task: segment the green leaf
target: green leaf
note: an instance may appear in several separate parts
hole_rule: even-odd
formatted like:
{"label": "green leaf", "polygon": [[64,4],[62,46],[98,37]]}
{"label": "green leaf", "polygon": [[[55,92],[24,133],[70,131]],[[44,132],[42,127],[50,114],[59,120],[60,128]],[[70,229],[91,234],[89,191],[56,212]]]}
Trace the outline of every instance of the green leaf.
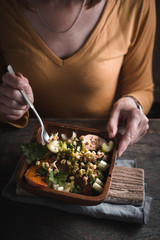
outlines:
{"label": "green leaf", "polygon": [[61,186],[64,186],[67,179],[68,173],[62,172],[58,172],[54,177],[54,179],[56,182],[57,183]]}
{"label": "green leaf", "polygon": [[100,163],[101,159],[102,161],[104,157],[103,155],[102,157],[97,159],[97,162]]}
{"label": "green leaf", "polygon": [[53,170],[50,172],[49,179],[49,181],[53,182],[54,183],[55,183]]}
{"label": "green leaf", "polygon": [[42,176],[46,175],[47,171],[48,170],[42,167],[37,171],[37,175]]}
{"label": "green leaf", "polygon": [[27,157],[27,164],[31,165],[35,163],[38,160],[46,158],[49,151],[46,145],[42,146],[44,145],[37,143],[39,142],[29,142],[31,143],[26,143],[21,146],[25,156]]}
{"label": "green leaf", "polygon": [[77,194],[81,192],[81,190],[82,190],[80,186],[78,185],[73,184],[70,190],[70,192],[74,193],[78,193]]}
{"label": "green leaf", "polygon": [[74,147],[73,143],[71,141],[68,145],[68,149],[69,148],[73,149]]}
{"label": "green leaf", "polygon": [[88,171],[88,173],[90,180],[92,184],[95,182],[95,178],[93,176],[91,171]]}
{"label": "green leaf", "polygon": [[51,184],[51,183],[55,184],[59,184],[61,186],[65,186],[66,181],[68,176],[68,173],[63,172],[59,172],[54,175],[53,170],[49,173],[49,176],[46,180],[47,185],[48,183]]}
{"label": "green leaf", "polygon": [[103,177],[103,174],[101,170],[98,170],[98,177],[100,180],[103,179],[104,175]]}
{"label": "green leaf", "polygon": [[37,173],[39,176],[43,176],[47,174],[45,173],[48,173],[48,170],[45,165],[45,162],[43,162],[41,167],[37,172]]}

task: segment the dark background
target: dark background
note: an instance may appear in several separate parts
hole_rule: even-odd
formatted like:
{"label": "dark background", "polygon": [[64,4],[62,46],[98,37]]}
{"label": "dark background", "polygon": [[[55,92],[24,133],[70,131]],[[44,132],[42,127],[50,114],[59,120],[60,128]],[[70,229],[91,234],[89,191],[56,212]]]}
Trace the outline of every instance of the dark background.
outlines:
{"label": "dark background", "polygon": [[154,95],[155,99],[152,107],[150,112],[148,116],[151,118],[160,118],[160,0],[156,0],[157,25],[156,32],[155,43],[153,57],[153,77],[155,86],[155,90]]}

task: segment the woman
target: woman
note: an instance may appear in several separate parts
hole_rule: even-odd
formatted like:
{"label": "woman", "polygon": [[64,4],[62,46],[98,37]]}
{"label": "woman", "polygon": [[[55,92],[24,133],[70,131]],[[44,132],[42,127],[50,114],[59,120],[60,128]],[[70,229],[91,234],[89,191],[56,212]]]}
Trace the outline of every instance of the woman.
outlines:
{"label": "woman", "polygon": [[[108,119],[107,128],[110,138],[115,136],[120,123],[125,124],[126,129],[119,145],[118,153],[120,157],[127,147],[127,146],[136,142],[148,131],[148,118],[144,115],[148,113],[153,101],[152,58],[155,30],[155,5],[153,0],[62,0],[19,0],[6,1],[0,0],[0,27],[1,37],[0,41],[2,82],[0,86],[0,112],[1,120],[18,127],[24,127],[28,120],[28,107],[20,93],[19,89],[24,89],[32,101],[42,117],[64,117],[104,118]],[[8,63],[12,65],[17,73],[17,77],[5,72]],[[143,112],[139,110],[143,107]]]}

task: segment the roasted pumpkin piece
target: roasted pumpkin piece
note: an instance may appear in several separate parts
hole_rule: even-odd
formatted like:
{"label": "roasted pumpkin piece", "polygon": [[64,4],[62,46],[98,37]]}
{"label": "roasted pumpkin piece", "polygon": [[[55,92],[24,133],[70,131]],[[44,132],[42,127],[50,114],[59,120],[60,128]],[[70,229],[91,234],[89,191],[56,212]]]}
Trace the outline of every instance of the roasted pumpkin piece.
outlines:
{"label": "roasted pumpkin piece", "polygon": [[42,176],[37,175],[37,172],[40,168],[40,166],[32,165],[32,167],[31,165],[27,171],[26,170],[25,177],[26,181],[31,185],[37,187],[43,186],[44,187],[48,187],[48,185],[43,181],[44,177]]}

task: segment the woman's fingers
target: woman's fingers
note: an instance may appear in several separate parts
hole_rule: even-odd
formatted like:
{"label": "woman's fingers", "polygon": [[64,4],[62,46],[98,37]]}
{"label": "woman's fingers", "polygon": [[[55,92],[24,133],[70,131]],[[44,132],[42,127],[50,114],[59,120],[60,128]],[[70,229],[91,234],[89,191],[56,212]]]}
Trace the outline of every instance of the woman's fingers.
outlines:
{"label": "woman's fingers", "polygon": [[[19,102],[17,98],[17,101],[15,96],[15,99],[13,99],[7,96],[0,94],[0,103],[6,107],[7,108],[15,109],[16,111],[16,109],[19,110],[26,110],[24,111],[28,110],[29,106],[25,105],[27,104],[24,105],[20,103]],[[1,93],[1,88],[0,91]]]}
{"label": "woman's fingers", "polygon": [[[128,116],[126,124],[125,132],[121,139],[121,140],[118,147],[118,155],[121,156],[128,146],[133,144],[137,142],[147,133],[148,127],[148,120],[145,115],[138,110],[139,109],[135,109],[133,110],[128,112]],[[135,113],[136,111],[136,115]]]}
{"label": "woman's fingers", "polygon": [[11,104],[10,106],[12,107],[12,102],[15,103],[17,103],[17,105],[20,104],[18,105],[22,104],[20,105],[26,105],[26,102],[25,102],[21,93],[19,90],[11,88],[10,85],[8,88],[8,86],[3,84],[0,88],[0,100],[2,103],[6,103],[6,105]]}
{"label": "woman's fingers", "polygon": [[4,117],[8,120],[14,120],[12,121],[19,119],[23,116],[26,111],[27,110],[19,109],[15,109],[7,107],[3,104],[0,103],[0,115]]}
{"label": "woman's fingers", "polygon": [[19,72],[17,76],[9,73],[5,73],[2,77],[2,83],[0,86],[0,115],[9,120],[15,121],[21,118],[29,108],[28,104],[27,104],[22,95],[20,91],[20,90],[24,89],[32,102],[33,102],[33,93],[31,87],[28,82],[28,79],[27,79],[21,74]]}
{"label": "woman's fingers", "polygon": [[25,90],[25,91],[32,103],[34,102],[34,98],[31,86],[30,87],[28,79],[24,77],[21,73],[18,73],[17,75],[21,80],[22,81],[24,82],[24,85],[22,89]]}
{"label": "woman's fingers", "polygon": [[119,121],[119,116],[120,112],[117,108],[116,112],[114,107],[113,109],[110,116],[109,120],[107,124],[107,131],[110,139],[111,137],[111,139],[114,138],[117,133],[118,129]]}
{"label": "woman's fingers", "polygon": [[[17,76],[14,75],[7,72],[2,76],[3,86],[7,86],[8,88],[12,89],[12,93],[11,92],[7,92],[7,94],[11,94],[10,97],[13,99],[18,98],[18,101],[23,104],[27,104],[26,103],[19,90],[25,90],[25,91],[32,102],[34,101],[33,97],[33,93],[30,85],[29,84],[28,79],[24,77],[21,73],[18,73]],[[17,91],[13,91],[14,89]]]}
{"label": "woman's fingers", "polygon": [[130,142],[130,146],[131,145],[139,141],[147,132],[149,128],[149,120],[142,112],[141,114],[142,116],[140,118],[140,122],[138,126],[137,127],[137,134],[134,139]]}
{"label": "woman's fingers", "polygon": [[17,90],[23,89],[23,88],[27,83],[28,85],[28,81],[27,78],[23,77],[23,75],[19,73],[18,72],[17,76],[12,74],[8,72],[6,72],[2,77],[3,84],[4,82],[6,85],[12,87],[10,88],[19,89]]}
{"label": "woman's fingers", "polygon": [[137,132],[140,121],[138,117],[133,116],[132,111],[130,112],[129,110],[128,114],[127,121],[125,129],[125,132],[121,139],[121,140],[118,147],[118,155],[121,156],[126,149],[131,143],[132,142],[136,139],[138,132]]}
{"label": "woman's fingers", "polygon": [[127,148],[130,145],[137,142],[138,141],[146,134],[149,127],[148,123],[148,119],[140,110],[136,108],[135,103],[124,98],[118,101],[114,104],[113,109],[111,113],[110,118],[107,125],[107,130],[110,138],[112,138],[116,135],[118,127],[121,123],[124,127],[125,125],[125,131],[119,143],[118,150],[118,156],[120,157]]}

